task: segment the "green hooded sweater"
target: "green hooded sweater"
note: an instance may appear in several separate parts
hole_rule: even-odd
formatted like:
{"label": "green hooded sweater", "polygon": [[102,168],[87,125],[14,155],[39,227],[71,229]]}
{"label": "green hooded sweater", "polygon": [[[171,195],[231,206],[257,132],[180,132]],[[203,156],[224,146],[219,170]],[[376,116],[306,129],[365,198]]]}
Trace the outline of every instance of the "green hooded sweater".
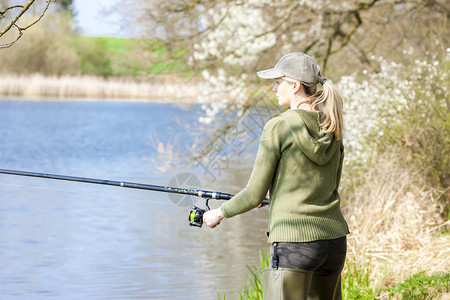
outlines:
{"label": "green hooded sweater", "polygon": [[304,242],[339,238],[349,233],[348,227],[340,209],[340,197],[338,191],[344,154],[344,148],[341,140],[336,140],[333,133],[324,134],[320,127],[320,113],[298,109],[287,111],[267,122],[264,128],[259,144],[256,160],[247,186],[230,200],[222,204],[221,209],[223,215],[228,218],[248,211],[258,206],[265,197],[270,188],[269,242]]}

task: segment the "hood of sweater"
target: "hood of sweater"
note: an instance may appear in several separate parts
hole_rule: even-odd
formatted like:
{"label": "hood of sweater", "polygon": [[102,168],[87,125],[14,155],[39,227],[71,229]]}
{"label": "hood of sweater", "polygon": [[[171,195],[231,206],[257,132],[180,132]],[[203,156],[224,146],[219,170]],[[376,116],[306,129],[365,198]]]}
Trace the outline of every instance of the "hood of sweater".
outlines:
{"label": "hood of sweater", "polygon": [[295,141],[299,146],[307,157],[318,165],[325,165],[332,158],[339,146],[340,142],[335,139],[333,133],[324,134],[320,127],[320,113],[313,111],[306,111],[301,109],[289,110],[282,114],[286,119],[289,125],[291,134],[292,134]]}

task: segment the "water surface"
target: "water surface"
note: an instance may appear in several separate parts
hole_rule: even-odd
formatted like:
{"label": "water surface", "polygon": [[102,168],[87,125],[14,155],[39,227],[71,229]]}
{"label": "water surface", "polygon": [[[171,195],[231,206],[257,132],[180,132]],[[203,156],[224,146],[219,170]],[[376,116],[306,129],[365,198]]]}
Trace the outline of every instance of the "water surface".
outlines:
{"label": "water surface", "polygon": [[[228,299],[233,299],[246,282],[247,265],[259,265],[258,250],[267,249],[264,233],[267,226],[267,209],[256,210],[223,222],[215,229],[190,227],[187,220],[189,207],[174,205],[166,194],[98,185],[5,175],[0,175],[0,299],[217,299],[217,295],[227,293]],[[201,166],[184,166],[162,173],[154,172],[158,168],[157,153],[154,141],[173,142],[174,149],[183,151],[189,144],[192,132],[178,125],[175,118],[187,124],[194,124],[198,117],[195,107],[188,109],[171,104],[120,102],[105,102],[1,101],[0,106],[0,168],[163,185],[167,185],[175,177],[182,173],[193,173],[205,189],[235,194],[246,184],[253,160],[235,155],[222,170],[208,169],[216,176],[213,180]],[[254,148],[249,148],[251,158],[254,154]],[[212,208],[221,203],[211,203]]]}

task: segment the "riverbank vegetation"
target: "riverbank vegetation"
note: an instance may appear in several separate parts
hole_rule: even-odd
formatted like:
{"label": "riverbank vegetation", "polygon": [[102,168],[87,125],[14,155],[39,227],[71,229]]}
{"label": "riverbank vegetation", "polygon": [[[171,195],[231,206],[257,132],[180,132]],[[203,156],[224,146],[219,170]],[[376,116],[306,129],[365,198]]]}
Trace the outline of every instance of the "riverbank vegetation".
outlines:
{"label": "riverbank vegetation", "polygon": [[101,77],[93,75],[86,75],[72,76],[68,75],[58,76],[45,76],[41,74],[15,75],[0,75],[0,98],[11,99],[48,99],[52,100],[83,99],[89,100],[102,99],[133,101],[150,101],[157,102],[161,101],[172,102],[195,102],[199,87],[197,83],[193,82],[188,79],[167,79],[161,78],[149,80],[125,77]]}
{"label": "riverbank vegetation", "polygon": [[[48,22],[62,23],[60,37],[53,41],[47,33],[36,25],[36,35],[24,37],[14,48],[3,50],[0,59],[0,98],[59,99],[132,99],[140,101],[172,101],[195,102],[197,97],[199,84],[191,78],[190,74],[186,68],[181,76],[174,75],[175,70],[182,70],[181,63],[155,63],[145,62],[143,58],[135,58],[142,46],[140,41],[132,39],[107,37],[92,37],[77,35],[73,33],[62,16],[57,16],[58,20],[53,20],[54,16],[50,16]],[[155,49],[156,53],[163,52],[163,49]],[[63,43],[56,47],[53,43]],[[25,54],[34,52],[33,56]],[[55,48],[60,49],[55,52]]]}
{"label": "riverbank vegetation", "polygon": [[190,68],[183,60],[155,62],[152,58],[156,56],[161,57],[167,51],[163,45],[153,46],[151,51],[143,51],[148,41],[135,38],[97,37],[83,36],[76,31],[72,13],[52,5],[52,11],[40,22],[28,29],[26,34],[12,47],[0,51],[0,98],[35,98],[68,99],[72,98],[101,99],[134,99],[142,101],[151,101],[166,100],[192,102],[196,100],[198,84],[193,80]]}

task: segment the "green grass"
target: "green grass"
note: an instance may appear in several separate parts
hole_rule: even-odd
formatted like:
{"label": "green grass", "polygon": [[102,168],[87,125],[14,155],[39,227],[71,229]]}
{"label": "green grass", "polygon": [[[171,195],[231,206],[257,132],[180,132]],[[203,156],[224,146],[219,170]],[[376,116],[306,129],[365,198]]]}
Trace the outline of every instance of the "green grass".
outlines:
{"label": "green grass", "polygon": [[[243,300],[244,299],[262,299],[262,273],[261,273],[263,269],[269,267],[270,263],[270,253],[264,251],[260,251],[260,266],[246,266],[251,275],[247,275],[248,282],[246,287],[241,291],[239,295],[239,299]],[[218,299],[220,300],[224,300],[227,298],[226,293],[223,298],[219,294]]]}
{"label": "green grass", "polygon": [[374,292],[370,285],[370,272],[369,263],[365,261],[363,268],[359,269],[355,264],[350,264],[347,259],[346,265],[347,267],[347,272],[343,272],[341,280],[342,284],[342,295],[343,299],[374,299]]}
{"label": "green grass", "polygon": [[127,38],[107,37],[102,37],[80,36],[75,36],[75,42],[79,44],[86,45],[93,44],[99,46],[105,54],[123,55],[131,49],[135,45],[139,42],[135,40]]}
{"label": "green grass", "polygon": [[[187,49],[183,49],[173,50],[170,60],[167,54],[167,49],[163,44],[156,41],[144,41],[126,38],[104,37],[77,36],[73,38],[72,45],[80,57],[80,66],[82,74],[98,75],[106,77],[113,76],[135,76],[144,75],[175,74],[190,78],[193,75],[192,68],[186,63]],[[146,58],[144,62],[142,56],[138,54],[142,51],[149,51],[151,62]]]}
{"label": "green grass", "polygon": [[246,266],[251,275],[247,275],[248,282],[247,286],[240,294],[240,299],[262,299],[262,270],[270,266],[270,253],[265,251],[260,251],[260,267],[250,266]]}
{"label": "green grass", "polygon": [[394,288],[388,289],[390,298],[395,295],[400,296],[402,300],[412,299],[423,300],[434,299],[440,294],[445,293],[449,293],[450,272],[445,273],[435,273],[429,276],[423,273],[415,274],[407,278],[404,282],[397,284]]}
{"label": "green grass", "polygon": [[[342,293],[343,299],[373,300],[380,299],[382,294],[384,299],[398,299],[407,300],[411,299],[418,300],[425,300],[434,299],[438,296],[449,292],[450,272],[444,273],[435,273],[431,275],[427,275],[423,273],[414,274],[402,282],[398,283],[393,287],[379,287],[374,290],[370,285],[370,262],[365,262],[363,268],[358,268],[355,264],[351,264],[347,260],[347,271],[342,274]],[[238,294],[238,299],[243,300],[245,299],[252,300],[262,299],[262,278],[261,271],[265,268],[269,266],[270,257],[270,253],[263,251],[260,254],[260,266],[247,266],[249,273],[247,286]],[[222,298],[219,294],[218,299],[223,300],[227,299],[226,293]]]}

